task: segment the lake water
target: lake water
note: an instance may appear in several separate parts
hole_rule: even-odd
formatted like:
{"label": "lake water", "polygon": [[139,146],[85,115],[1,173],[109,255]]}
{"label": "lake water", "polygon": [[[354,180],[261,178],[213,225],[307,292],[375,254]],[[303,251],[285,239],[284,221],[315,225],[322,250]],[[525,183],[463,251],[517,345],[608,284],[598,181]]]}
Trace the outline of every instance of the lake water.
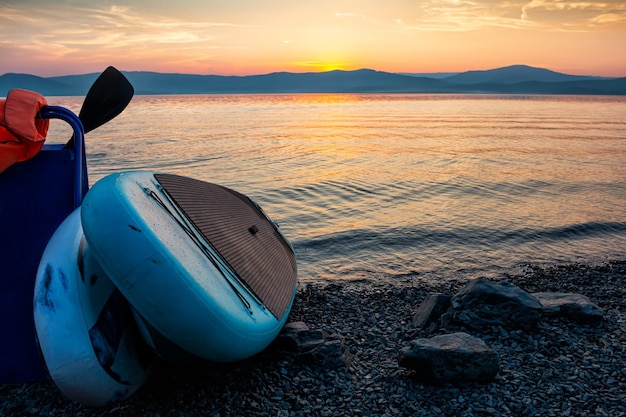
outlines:
{"label": "lake water", "polygon": [[[626,258],[626,97],[427,95],[224,95],[136,96],[122,115],[86,136],[90,182],[117,171],[135,169],[157,170],[185,175],[230,187],[251,196],[277,222],[296,250],[300,282],[361,279],[411,282],[500,276],[530,263],[591,262]],[[48,102],[79,111],[82,99],[75,97],[52,97]],[[59,121],[53,123],[51,136],[65,139],[69,133]]]}

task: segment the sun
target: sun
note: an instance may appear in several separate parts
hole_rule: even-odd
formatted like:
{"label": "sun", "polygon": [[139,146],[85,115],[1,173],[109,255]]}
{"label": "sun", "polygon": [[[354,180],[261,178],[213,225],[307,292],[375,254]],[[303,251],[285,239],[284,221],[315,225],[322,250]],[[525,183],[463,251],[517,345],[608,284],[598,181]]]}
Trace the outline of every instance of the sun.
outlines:
{"label": "sun", "polygon": [[346,69],[344,64],[328,63],[327,64],[323,64],[319,66],[320,71],[327,72],[325,71],[344,70]]}
{"label": "sun", "polygon": [[345,63],[341,63],[330,61],[303,61],[294,63],[294,66],[305,69],[308,71],[319,72],[324,72],[338,70],[346,70],[349,65]]}

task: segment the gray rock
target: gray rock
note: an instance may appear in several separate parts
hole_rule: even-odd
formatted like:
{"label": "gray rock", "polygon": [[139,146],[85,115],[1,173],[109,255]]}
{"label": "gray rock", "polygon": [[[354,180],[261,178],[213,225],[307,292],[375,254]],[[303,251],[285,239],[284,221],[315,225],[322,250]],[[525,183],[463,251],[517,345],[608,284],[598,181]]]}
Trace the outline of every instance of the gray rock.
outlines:
{"label": "gray rock", "polygon": [[326,335],[324,342],[313,349],[300,354],[300,357],[304,360],[309,360],[314,363],[318,364],[327,369],[349,368],[351,364],[351,358],[345,346],[344,338],[340,335],[336,334]]}
{"label": "gray rock", "polygon": [[418,339],[411,341],[409,346],[402,349],[399,358],[399,365],[415,371],[418,378],[425,381],[439,383],[450,383],[476,381],[483,382],[492,380],[500,370],[500,362],[498,354],[487,346],[483,340],[462,332],[441,335],[426,339]]}
{"label": "gray rock", "polygon": [[325,342],[324,337],[324,333],[320,330],[311,330],[306,323],[299,321],[286,323],[273,344],[283,350],[302,353],[314,349]]}
{"label": "gray rock", "polygon": [[426,297],[419,306],[412,319],[412,325],[417,328],[420,329],[426,328],[429,324],[440,320],[441,316],[445,313],[450,306],[451,296],[438,293],[430,293]]}
{"label": "gray rock", "polygon": [[587,324],[592,324],[596,325],[600,323],[604,315],[604,311],[587,297],[582,294],[550,292],[540,292],[531,294],[537,298],[543,307],[543,313],[547,316],[554,316],[565,317],[578,323]]}
{"label": "gray rock", "polygon": [[333,369],[337,369],[342,367],[349,368],[351,363],[351,358],[348,351],[345,346],[344,339],[341,335],[335,334],[328,334],[320,330],[312,330],[303,322],[290,322],[285,325],[273,344],[275,348],[293,352],[302,360],[316,363],[326,368]]}
{"label": "gray rock", "polygon": [[495,282],[480,278],[469,283],[456,294],[451,300],[453,311],[453,322],[466,325],[471,328],[478,329],[488,326],[500,326],[508,328],[528,330],[536,328],[543,308],[540,302],[533,296],[514,285],[507,282]]}

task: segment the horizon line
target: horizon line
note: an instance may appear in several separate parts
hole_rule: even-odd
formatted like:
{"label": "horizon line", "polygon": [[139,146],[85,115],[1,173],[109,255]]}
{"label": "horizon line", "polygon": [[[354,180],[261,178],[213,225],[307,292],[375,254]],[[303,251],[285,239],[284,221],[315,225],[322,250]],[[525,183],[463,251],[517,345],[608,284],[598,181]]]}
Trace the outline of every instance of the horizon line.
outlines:
{"label": "horizon line", "polygon": [[[280,70],[270,72],[241,75],[209,73],[204,74],[200,73],[172,72],[163,72],[152,70],[129,70],[119,69],[119,71],[127,73],[150,73],[172,75],[209,76],[232,77],[236,77],[240,78],[284,73],[285,74],[318,74],[336,72],[347,72],[370,71],[408,76],[434,74],[448,74],[452,75],[461,74],[469,72],[483,72],[514,67],[523,67],[551,71],[559,74],[583,77],[593,77],[617,79],[626,77],[626,75],[618,76],[608,76],[589,74],[573,74],[556,71],[549,68],[532,66],[527,64],[512,64],[510,65],[501,66],[485,69],[474,69],[462,71],[440,71],[418,72],[403,71],[399,72],[379,70],[373,68],[343,69],[334,69],[318,71],[304,71],[300,72]],[[0,75],[1,76],[12,74],[19,75],[28,75],[46,79],[71,76],[82,76],[96,74],[101,72],[95,71],[93,72],[47,76],[43,76],[31,73],[13,72],[7,72]]]}

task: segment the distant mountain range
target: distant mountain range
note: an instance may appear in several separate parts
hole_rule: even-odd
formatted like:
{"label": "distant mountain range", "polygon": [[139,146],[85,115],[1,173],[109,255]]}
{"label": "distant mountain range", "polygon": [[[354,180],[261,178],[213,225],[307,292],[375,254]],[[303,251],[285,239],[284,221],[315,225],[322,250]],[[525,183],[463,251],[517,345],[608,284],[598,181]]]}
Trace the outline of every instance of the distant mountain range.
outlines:
{"label": "distant mountain range", "polygon": [[[398,74],[365,69],[350,71],[334,71],[315,73],[299,73],[279,72],[262,75],[238,76],[199,75],[147,72],[124,72],[138,95],[173,94],[234,94],[295,93],[449,93],[482,94],[562,94],[585,95],[626,95],[626,77],[614,78],[570,75],[524,65],[515,65],[495,69],[457,73],[413,74]],[[11,88],[22,88],[36,91],[47,96],[84,96],[99,73],[44,78],[26,74],[8,73],[0,76],[0,97],[5,97]]]}

